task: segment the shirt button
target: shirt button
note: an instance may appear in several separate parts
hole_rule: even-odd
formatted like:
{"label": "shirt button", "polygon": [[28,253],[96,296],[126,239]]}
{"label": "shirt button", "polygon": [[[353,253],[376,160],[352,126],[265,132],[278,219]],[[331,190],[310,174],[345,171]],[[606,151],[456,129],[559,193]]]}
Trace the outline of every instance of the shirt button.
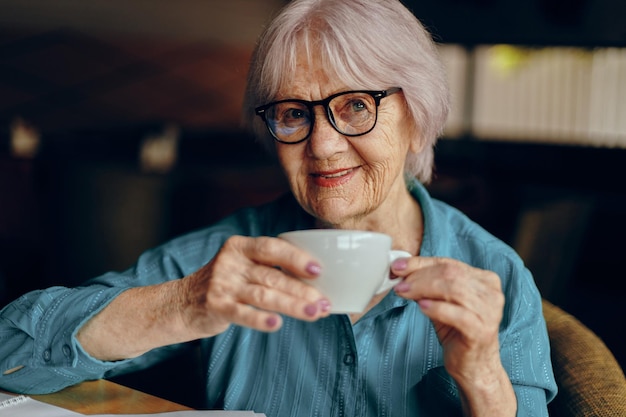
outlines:
{"label": "shirt button", "polygon": [[46,349],[43,353],[43,356],[42,354],[44,361],[46,361],[47,362],[51,360],[51,351],[50,349]]}
{"label": "shirt button", "polygon": [[355,360],[355,358],[353,354],[345,354],[343,358],[343,363],[346,365],[350,365],[354,364]]}
{"label": "shirt button", "polygon": [[69,345],[65,344],[64,346],[63,344],[62,350],[63,354],[68,358],[71,358],[72,354],[72,353],[71,349]]}

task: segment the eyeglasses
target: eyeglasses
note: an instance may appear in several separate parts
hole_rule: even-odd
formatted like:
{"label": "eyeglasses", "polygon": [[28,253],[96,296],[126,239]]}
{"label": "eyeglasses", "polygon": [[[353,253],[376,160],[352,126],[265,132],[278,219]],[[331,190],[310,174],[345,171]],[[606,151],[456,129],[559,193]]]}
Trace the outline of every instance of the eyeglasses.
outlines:
{"label": "eyeglasses", "polygon": [[315,118],[314,107],[320,105],[324,107],[328,120],[335,130],[341,134],[352,137],[364,135],[372,131],[377,122],[378,108],[382,99],[400,91],[401,87],[394,87],[386,90],[377,91],[365,90],[340,92],[318,101],[310,101],[295,99],[280,100],[256,108],[255,113],[262,118],[270,132],[276,141],[287,144],[295,144],[305,141],[309,137],[313,130]]}

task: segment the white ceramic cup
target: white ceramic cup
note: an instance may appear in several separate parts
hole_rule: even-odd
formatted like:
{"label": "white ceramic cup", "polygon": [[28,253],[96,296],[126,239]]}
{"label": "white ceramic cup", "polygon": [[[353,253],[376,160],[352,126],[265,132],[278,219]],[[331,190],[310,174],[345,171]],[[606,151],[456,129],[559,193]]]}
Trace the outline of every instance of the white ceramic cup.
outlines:
{"label": "white ceramic cup", "polygon": [[314,229],[281,233],[279,237],[307,251],[320,262],[322,269],[321,275],[314,280],[302,280],[319,289],[331,302],[331,312],[337,314],[362,312],[374,295],[384,292],[393,286],[399,281],[390,279],[390,265],[396,258],[412,256],[406,251],[391,250],[392,240],[390,236],[382,233],[364,231],[329,229]]}

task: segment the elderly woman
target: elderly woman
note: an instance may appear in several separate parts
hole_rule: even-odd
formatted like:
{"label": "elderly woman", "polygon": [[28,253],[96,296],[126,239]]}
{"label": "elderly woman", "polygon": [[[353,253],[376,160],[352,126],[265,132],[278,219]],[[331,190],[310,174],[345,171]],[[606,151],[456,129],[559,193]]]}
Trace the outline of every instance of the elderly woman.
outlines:
{"label": "elderly woman", "polygon": [[[108,273],[75,290],[57,287],[28,294],[8,306],[0,315],[0,387],[21,393],[51,392],[83,380],[106,377],[151,364],[193,340],[202,339],[207,406],[228,409],[251,409],[272,416],[414,416],[419,415],[516,416],[545,416],[547,402],[556,394],[539,294],[530,274],[514,251],[452,208],[431,198],[425,189],[433,168],[433,146],[448,113],[448,93],[443,70],[431,38],[412,14],[397,0],[297,0],[290,2],[265,30],[252,57],[243,119],[276,156],[290,185],[291,193],[264,206],[242,210],[212,226],[174,240],[141,256],[134,267],[122,273]],[[329,314],[330,302],[304,280],[314,280],[322,268],[312,256],[276,236],[281,232],[314,228],[358,229],[384,232],[393,237],[393,246],[414,255],[394,261],[391,272],[402,279],[393,290],[373,297],[364,313],[351,315]]]}

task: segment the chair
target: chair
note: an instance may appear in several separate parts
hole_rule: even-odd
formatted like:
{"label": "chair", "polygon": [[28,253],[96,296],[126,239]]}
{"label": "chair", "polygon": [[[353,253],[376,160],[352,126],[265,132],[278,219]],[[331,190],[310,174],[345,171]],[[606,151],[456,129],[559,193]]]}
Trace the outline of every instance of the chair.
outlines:
{"label": "chair", "polygon": [[626,417],[626,380],[623,370],[611,352],[597,335],[570,314],[544,299],[543,304],[543,311],[551,344],[551,353],[556,381],[560,392],[549,405],[550,416],[559,417]]}

